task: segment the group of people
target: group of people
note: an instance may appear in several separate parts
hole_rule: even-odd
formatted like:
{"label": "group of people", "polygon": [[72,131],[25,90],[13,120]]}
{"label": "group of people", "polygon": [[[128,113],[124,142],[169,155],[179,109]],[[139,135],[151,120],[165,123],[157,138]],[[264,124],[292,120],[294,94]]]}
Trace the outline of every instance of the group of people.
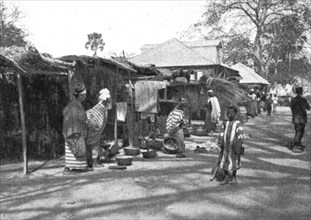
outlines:
{"label": "group of people", "polygon": [[247,114],[253,118],[259,114],[261,114],[261,110],[266,111],[268,116],[271,116],[271,113],[276,111],[278,103],[278,99],[277,95],[272,93],[267,95],[259,89],[255,89],[257,90],[253,89],[250,90],[248,95],[250,99],[247,106]]}
{"label": "group of people", "polygon": [[65,167],[63,173],[66,174],[71,174],[75,172],[83,172],[92,171],[94,166],[92,150],[96,151],[96,164],[101,165],[100,157],[101,155],[101,148],[100,144],[102,131],[103,131],[107,121],[107,110],[111,104],[110,93],[106,88],[101,90],[98,95],[98,102],[92,109],[85,111],[82,104],[86,97],[86,89],[84,84],[80,83],[75,86],[74,97],[67,106],[63,109],[63,134],[65,141]]}
{"label": "group of people", "polygon": [[[64,116],[63,129],[63,133],[65,140],[65,164],[64,175],[75,171],[84,172],[93,170],[93,166],[92,149],[97,152],[96,159],[96,163],[100,164],[100,139],[107,120],[107,109],[111,106],[110,93],[108,89],[101,90],[98,97],[98,103],[92,109],[85,111],[81,103],[86,97],[86,90],[84,84],[78,84],[75,89],[74,98],[65,108],[63,112]],[[241,157],[244,153],[243,142],[243,124],[237,119],[238,109],[233,106],[229,106],[226,110],[227,120],[223,121],[219,134],[218,143],[220,150],[218,165],[225,173],[224,179],[220,183],[221,185],[232,184],[237,184],[237,171],[241,166]],[[166,124],[166,132],[163,138],[175,138],[179,144],[179,149],[173,154],[177,154],[176,158],[181,158],[186,157],[185,152],[185,147],[183,130],[183,126],[187,123],[185,118],[184,109],[188,106],[188,102],[186,98],[180,98],[178,103],[168,116]],[[303,89],[299,86],[296,90],[297,96],[291,99],[292,122],[295,124],[295,133],[294,142],[292,150],[297,153],[303,152],[304,147],[301,143],[307,121],[307,117],[306,110],[310,110],[310,106],[306,99],[302,97]],[[208,93],[206,122],[210,124],[211,130],[216,130],[216,125],[218,122],[220,114],[220,107],[217,99],[211,89]],[[271,114],[272,104],[272,95],[265,101],[269,104],[266,105],[267,115]],[[172,153],[163,148],[163,153]],[[254,96],[252,92],[249,96],[253,99]]]}
{"label": "group of people", "polygon": [[[218,143],[220,150],[218,165],[224,172],[224,177],[220,184],[225,185],[229,183],[233,184],[237,184],[237,171],[241,166],[241,157],[244,153],[243,142],[243,125],[237,118],[238,109],[233,106],[229,106],[226,111],[227,120],[223,121],[219,135]],[[292,121],[295,127],[295,136],[292,150],[296,153],[303,152],[304,147],[301,143],[307,121],[307,115],[306,110],[310,110],[310,106],[305,98],[302,97],[303,91],[302,87],[297,87],[296,92],[297,96],[291,99]],[[181,97],[180,101],[169,115],[166,126],[167,132],[164,137],[174,137],[180,141],[180,149],[179,154],[185,152],[185,147],[182,126],[185,122],[183,109],[187,106],[187,100]],[[209,89],[208,93],[206,118],[205,122],[214,132],[220,116],[220,108],[218,100],[213,91]],[[257,107],[257,113],[262,108],[266,110],[269,117],[271,115],[271,111],[275,110],[277,103],[277,98],[273,98],[273,93],[262,103],[262,99],[258,100],[258,96],[251,90],[250,96],[255,103],[253,108]],[[257,101],[261,101],[258,105]]]}
{"label": "group of people", "polygon": [[[226,110],[227,120],[222,123],[220,133],[219,131],[218,144],[220,149],[219,160],[219,165],[220,169],[224,170],[225,175],[223,180],[219,183],[222,185],[231,184],[237,184],[237,171],[241,166],[241,155],[243,155],[244,149],[242,145],[243,143],[243,127],[241,122],[237,118],[238,109],[233,106],[229,106]],[[167,132],[164,136],[164,138],[172,137],[179,141],[180,149],[176,152],[177,158],[186,157],[184,153],[185,149],[183,130],[182,128],[185,123],[184,109],[188,106],[186,98],[180,98],[179,102],[169,115],[167,120],[166,127]],[[216,131],[216,127],[221,113],[220,106],[217,98],[212,90],[208,90],[206,121],[206,125],[213,131]],[[167,150],[163,149],[163,153],[169,153]]]}

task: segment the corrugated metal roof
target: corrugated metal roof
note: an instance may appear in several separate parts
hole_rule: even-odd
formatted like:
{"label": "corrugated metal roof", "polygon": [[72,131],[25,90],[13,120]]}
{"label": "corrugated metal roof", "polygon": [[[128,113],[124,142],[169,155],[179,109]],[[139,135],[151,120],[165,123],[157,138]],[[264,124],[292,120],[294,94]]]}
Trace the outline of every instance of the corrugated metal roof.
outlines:
{"label": "corrugated metal roof", "polygon": [[220,45],[221,41],[219,40],[199,40],[195,41],[182,41],[186,46],[191,47],[199,47],[212,46],[216,46]]}
{"label": "corrugated metal roof", "polygon": [[251,68],[241,63],[234,64],[231,68],[239,71],[239,75],[243,78],[238,82],[241,84],[262,84],[266,85],[270,84],[269,82],[259,75]]}
{"label": "corrugated metal roof", "polygon": [[131,59],[130,58],[130,62],[140,65],[153,64],[157,67],[175,67],[196,66],[203,66],[216,64],[209,59],[204,57],[193,51],[188,47],[184,44],[175,38],[172,39],[164,43],[159,45],[151,50],[148,51]]}
{"label": "corrugated metal roof", "polygon": [[[198,40],[196,41],[180,41],[184,44],[189,47],[198,47],[213,46],[217,46],[222,42],[219,40]],[[145,44],[139,49],[145,50],[152,49],[160,45],[161,44]]]}

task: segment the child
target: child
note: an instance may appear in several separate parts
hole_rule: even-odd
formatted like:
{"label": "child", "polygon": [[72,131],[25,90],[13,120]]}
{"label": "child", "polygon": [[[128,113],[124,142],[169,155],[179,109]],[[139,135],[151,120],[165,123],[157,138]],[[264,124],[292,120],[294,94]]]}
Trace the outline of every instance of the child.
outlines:
{"label": "child", "polygon": [[266,101],[266,106],[267,112],[267,116],[271,116],[272,106],[273,102],[272,95],[271,93],[269,97]]}
{"label": "child", "polygon": [[225,174],[224,180],[220,182],[221,186],[229,183],[233,184],[237,184],[237,180],[236,177],[237,171],[240,167],[240,158],[244,152],[244,148],[242,147],[243,129],[242,125],[240,121],[236,119],[237,112],[238,112],[236,107],[231,106],[227,109],[227,113],[228,121],[224,121],[221,127],[221,130],[219,136],[218,142],[221,150],[219,155],[220,169],[224,170]]}

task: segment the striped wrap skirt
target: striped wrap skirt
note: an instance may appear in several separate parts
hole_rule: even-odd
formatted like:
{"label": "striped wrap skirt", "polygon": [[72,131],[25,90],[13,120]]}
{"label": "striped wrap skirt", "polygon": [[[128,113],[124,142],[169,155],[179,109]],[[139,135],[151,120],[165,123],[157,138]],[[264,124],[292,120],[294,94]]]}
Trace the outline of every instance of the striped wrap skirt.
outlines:
{"label": "striped wrap skirt", "polygon": [[70,169],[83,170],[87,168],[87,165],[86,156],[82,158],[77,159],[72,152],[69,147],[67,143],[65,141],[65,167],[69,168]]}

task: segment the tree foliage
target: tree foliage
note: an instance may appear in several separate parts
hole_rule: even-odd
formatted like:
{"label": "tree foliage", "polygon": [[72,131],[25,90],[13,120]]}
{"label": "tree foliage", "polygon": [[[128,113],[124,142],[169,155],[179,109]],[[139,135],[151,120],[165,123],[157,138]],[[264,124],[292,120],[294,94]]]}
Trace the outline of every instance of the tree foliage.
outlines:
{"label": "tree foliage", "polygon": [[18,27],[17,24],[20,21],[22,13],[19,9],[19,8],[15,6],[9,7],[6,6],[3,1],[0,1],[0,47],[19,46],[26,46],[27,44],[25,37],[27,36],[25,32],[22,28]]}
{"label": "tree foliage", "polygon": [[[286,54],[284,51],[289,51],[292,53],[292,45],[297,45],[297,42],[302,41],[301,37],[306,30],[310,30],[311,21],[310,17],[311,13],[310,1],[306,0],[208,0],[206,6],[206,10],[202,17],[202,20],[192,26],[191,31],[197,31],[206,39],[221,39],[224,43],[224,51],[226,54],[225,61],[229,63],[234,62],[250,63],[251,60],[256,71],[260,74],[268,78],[268,71],[271,57],[271,53],[275,53],[280,49],[282,53],[278,52],[278,56]],[[282,44],[279,42],[287,42]],[[297,26],[294,24],[300,24]]]}
{"label": "tree foliage", "polygon": [[102,34],[100,34],[95,32],[91,34],[88,34],[88,40],[85,45],[85,48],[88,49],[90,48],[93,52],[94,50],[94,56],[98,55],[97,54],[97,50],[101,50],[102,51],[104,47],[105,43],[102,38]]}

